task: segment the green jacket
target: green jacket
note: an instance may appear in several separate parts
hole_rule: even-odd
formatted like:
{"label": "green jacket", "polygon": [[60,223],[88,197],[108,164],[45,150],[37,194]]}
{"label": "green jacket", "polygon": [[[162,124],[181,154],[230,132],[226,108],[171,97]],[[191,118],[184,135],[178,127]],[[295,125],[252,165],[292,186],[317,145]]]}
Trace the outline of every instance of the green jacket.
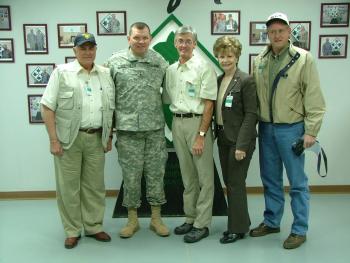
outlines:
{"label": "green jacket", "polygon": [[[294,123],[304,121],[305,125],[305,134],[316,136],[319,131],[325,111],[325,103],[320,86],[319,78],[315,63],[311,53],[300,48],[294,46],[290,43],[288,53],[284,58],[278,71],[282,70],[292,59],[298,53],[301,55],[279,80],[276,88],[272,97],[272,114],[274,123]],[[270,44],[258,55],[254,62],[253,73],[257,86],[257,92],[259,103],[258,112],[259,120],[265,122],[271,122],[270,113],[270,97],[269,76],[270,60],[272,53]]]}

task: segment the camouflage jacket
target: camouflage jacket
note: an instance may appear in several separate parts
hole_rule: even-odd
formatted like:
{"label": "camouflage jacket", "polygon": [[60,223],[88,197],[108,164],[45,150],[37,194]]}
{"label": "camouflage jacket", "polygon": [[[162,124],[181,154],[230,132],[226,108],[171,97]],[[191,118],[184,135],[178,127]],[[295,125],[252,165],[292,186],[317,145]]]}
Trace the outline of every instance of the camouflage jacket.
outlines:
{"label": "camouflage jacket", "polygon": [[110,68],[111,75],[116,87],[116,107],[115,114],[117,130],[136,131],[143,131],[156,130],[164,127],[165,121],[162,107],[161,92],[161,88],[168,64],[156,51],[149,50],[144,58],[136,58],[129,49],[114,53],[107,61],[106,66]]}

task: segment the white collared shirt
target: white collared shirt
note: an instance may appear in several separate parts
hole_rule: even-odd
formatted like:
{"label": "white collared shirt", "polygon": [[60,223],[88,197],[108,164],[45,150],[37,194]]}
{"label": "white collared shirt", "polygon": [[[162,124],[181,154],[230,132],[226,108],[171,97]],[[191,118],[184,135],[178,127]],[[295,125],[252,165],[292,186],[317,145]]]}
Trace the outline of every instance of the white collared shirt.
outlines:
{"label": "white collared shirt", "polygon": [[166,78],[166,89],[171,101],[170,110],[174,113],[191,113],[202,114],[204,110],[204,103],[203,99],[207,99],[215,101],[217,96],[217,79],[215,71],[208,63],[198,57],[194,56],[184,64],[177,62],[173,64],[167,69]]}
{"label": "white collared shirt", "polygon": [[[51,76],[42,98],[43,104],[50,105],[51,110],[55,111],[57,106],[57,97],[60,85],[64,85],[76,88],[82,92],[82,117],[80,127],[83,128],[98,128],[102,126],[102,91],[97,69],[94,66],[90,73],[81,66],[77,60],[60,66],[60,69],[63,73],[66,69],[70,74],[65,74],[60,78],[57,70],[54,70]],[[74,86],[79,85],[79,88]]]}

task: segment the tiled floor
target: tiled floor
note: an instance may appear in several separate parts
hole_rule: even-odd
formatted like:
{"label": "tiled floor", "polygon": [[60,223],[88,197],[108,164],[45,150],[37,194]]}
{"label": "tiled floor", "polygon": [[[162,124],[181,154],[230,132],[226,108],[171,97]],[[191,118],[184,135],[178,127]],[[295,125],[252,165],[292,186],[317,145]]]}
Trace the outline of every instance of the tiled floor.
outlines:
{"label": "tiled floor", "polygon": [[[298,262],[307,263],[311,262],[324,263],[350,263],[350,194],[313,194],[311,200],[310,223],[310,229],[307,242],[301,247],[295,250],[286,250],[282,248],[283,241],[288,236],[292,218],[289,206],[287,202],[280,233],[258,238],[248,237],[236,243],[224,245],[219,243],[219,239],[226,226],[226,217],[214,217],[209,237],[195,244],[184,244],[181,236],[172,235],[166,238],[158,237],[148,229],[149,218],[141,218],[141,229],[133,238],[124,240],[118,237],[118,231],[125,223],[127,219],[112,219],[112,215],[115,199],[108,197],[105,219],[105,230],[112,235],[112,242],[108,243],[98,242],[90,238],[83,237],[76,248],[68,250],[63,247],[64,237],[60,220],[58,214],[55,200],[42,200],[0,201],[0,263],[17,263],[21,262],[32,263],[88,263],[93,262],[150,263],[170,263],[174,262],[181,263],[231,262],[235,263],[286,262],[294,263]],[[249,207],[253,228],[261,222],[264,203],[262,195],[249,195]],[[165,218],[164,220],[171,229],[183,222],[183,218]]]}

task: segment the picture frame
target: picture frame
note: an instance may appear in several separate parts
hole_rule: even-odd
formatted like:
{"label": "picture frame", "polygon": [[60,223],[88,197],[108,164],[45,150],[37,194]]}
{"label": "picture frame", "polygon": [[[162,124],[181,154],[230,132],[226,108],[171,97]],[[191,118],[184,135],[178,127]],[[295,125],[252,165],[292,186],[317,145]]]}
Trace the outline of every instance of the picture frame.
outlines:
{"label": "picture frame", "polygon": [[53,71],[55,67],[55,63],[40,63],[32,64],[34,63],[29,63],[27,64],[26,65],[27,87],[46,87],[46,86]]}
{"label": "picture frame", "polygon": [[253,72],[253,65],[254,59],[260,54],[258,53],[250,53],[249,56],[249,74],[250,76]]}
{"label": "picture frame", "polygon": [[319,52],[318,56],[320,59],[337,58],[345,58],[347,57],[348,35],[343,34],[345,35],[320,35],[319,38]]}
{"label": "picture frame", "polygon": [[239,35],[240,33],[240,11],[236,10],[214,10],[216,11],[211,11],[211,34],[214,35]]}
{"label": "picture frame", "polygon": [[104,36],[113,35],[125,35],[127,34],[126,15],[126,11],[97,11],[96,13],[97,31],[97,35],[106,35]]}
{"label": "picture frame", "polygon": [[249,40],[249,44],[252,46],[264,46],[270,43],[268,36],[266,22],[264,21],[254,21],[250,22]]}
{"label": "picture frame", "polygon": [[0,63],[14,63],[15,61],[14,45],[14,41],[13,38],[0,38]]}
{"label": "picture frame", "polygon": [[47,54],[49,53],[48,44],[48,37],[47,24],[23,24],[24,43],[25,53],[26,54]]}
{"label": "picture frame", "polygon": [[74,40],[76,36],[80,33],[86,33],[87,31],[87,24],[85,23],[68,23],[64,24],[57,24],[58,40],[58,47],[61,48],[72,48],[74,45]]}
{"label": "picture frame", "polygon": [[291,34],[290,38],[293,45],[304,49],[310,51],[311,35],[311,21],[290,21]]}
{"label": "picture frame", "polygon": [[11,31],[12,27],[11,26],[11,17],[10,6],[0,5],[0,31]]}
{"label": "picture frame", "polygon": [[44,123],[41,112],[41,105],[40,103],[42,96],[41,94],[34,94],[32,95],[27,95],[28,107],[28,109],[29,123],[33,124],[37,124]]}
{"label": "picture frame", "polygon": [[66,56],[65,59],[65,63],[69,63],[74,61],[76,58],[75,56]]}
{"label": "picture frame", "polygon": [[350,3],[321,3],[320,25],[320,27],[348,27],[349,25],[349,11]]}

